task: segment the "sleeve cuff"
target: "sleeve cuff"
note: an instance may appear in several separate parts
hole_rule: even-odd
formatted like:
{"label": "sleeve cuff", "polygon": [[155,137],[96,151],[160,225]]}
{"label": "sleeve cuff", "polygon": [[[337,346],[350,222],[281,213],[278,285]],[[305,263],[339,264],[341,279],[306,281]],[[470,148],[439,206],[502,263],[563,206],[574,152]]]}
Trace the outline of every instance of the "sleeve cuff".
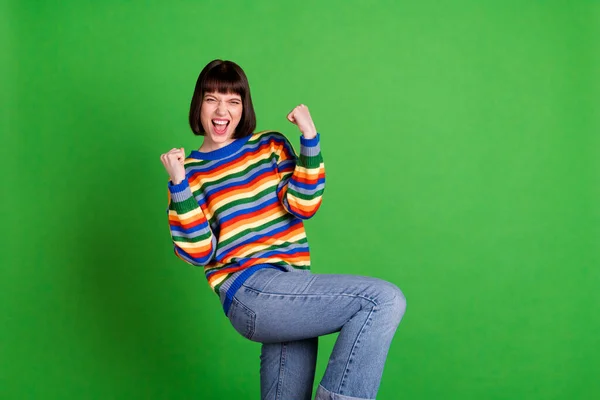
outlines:
{"label": "sleeve cuff", "polygon": [[174,202],[179,203],[184,201],[192,197],[191,189],[190,188],[187,179],[183,179],[180,183],[175,185],[169,180],[168,187],[171,194],[171,197]]}
{"label": "sleeve cuff", "polygon": [[309,147],[314,147],[318,145],[320,141],[320,135],[318,132],[316,136],[315,137],[315,138],[310,139],[306,139],[302,134],[300,137],[300,142],[302,146]]}

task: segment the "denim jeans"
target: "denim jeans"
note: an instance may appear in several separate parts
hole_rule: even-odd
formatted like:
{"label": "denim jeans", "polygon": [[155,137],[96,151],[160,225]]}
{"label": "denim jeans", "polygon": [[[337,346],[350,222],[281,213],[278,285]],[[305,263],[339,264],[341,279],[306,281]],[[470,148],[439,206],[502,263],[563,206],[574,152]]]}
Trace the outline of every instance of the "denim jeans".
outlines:
{"label": "denim jeans", "polygon": [[307,271],[289,272],[268,268],[257,271],[247,279],[235,294],[227,315],[236,331],[248,339],[262,343],[260,372],[262,400],[311,400],[317,355],[318,336],[340,332],[316,394],[315,400],[344,400],[375,399],[379,386],[389,346],[405,310],[406,302],[402,293],[395,285],[379,279],[359,276],[314,274]]}

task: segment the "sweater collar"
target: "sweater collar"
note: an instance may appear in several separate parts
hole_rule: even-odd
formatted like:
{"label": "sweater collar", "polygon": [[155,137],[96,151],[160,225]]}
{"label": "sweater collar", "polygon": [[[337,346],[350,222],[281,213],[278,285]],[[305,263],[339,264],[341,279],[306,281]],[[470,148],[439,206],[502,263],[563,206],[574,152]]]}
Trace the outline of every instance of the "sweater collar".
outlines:
{"label": "sweater collar", "polygon": [[216,160],[224,158],[233,154],[239,150],[253,135],[249,135],[242,138],[236,139],[232,142],[225,146],[215,150],[207,152],[202,152],[198,150],[193,150],[190,155],[193,158],[201,160]]}

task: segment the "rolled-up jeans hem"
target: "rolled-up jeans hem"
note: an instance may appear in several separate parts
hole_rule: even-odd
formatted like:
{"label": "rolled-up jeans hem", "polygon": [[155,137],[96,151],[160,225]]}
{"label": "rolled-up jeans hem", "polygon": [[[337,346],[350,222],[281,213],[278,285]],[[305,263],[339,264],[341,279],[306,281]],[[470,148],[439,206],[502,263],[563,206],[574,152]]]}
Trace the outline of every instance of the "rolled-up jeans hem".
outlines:
{"label": "rolled-up jeans hem", "polygon": [[374,400],[376,399],[361,398],[348,396],[335,393],[330,391],[326,389],[321,385],[319,385],[316,393],[315,400]]}

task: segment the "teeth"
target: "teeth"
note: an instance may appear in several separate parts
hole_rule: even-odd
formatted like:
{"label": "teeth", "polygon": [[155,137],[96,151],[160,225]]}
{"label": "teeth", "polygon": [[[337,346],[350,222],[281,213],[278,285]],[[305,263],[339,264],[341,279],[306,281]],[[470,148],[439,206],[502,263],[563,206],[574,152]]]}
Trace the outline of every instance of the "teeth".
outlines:
{"label": "teeth", "polygon": [[213,120],[213,123],[217,125],[225,125],[229,122],[227,121],[221,121]]}

